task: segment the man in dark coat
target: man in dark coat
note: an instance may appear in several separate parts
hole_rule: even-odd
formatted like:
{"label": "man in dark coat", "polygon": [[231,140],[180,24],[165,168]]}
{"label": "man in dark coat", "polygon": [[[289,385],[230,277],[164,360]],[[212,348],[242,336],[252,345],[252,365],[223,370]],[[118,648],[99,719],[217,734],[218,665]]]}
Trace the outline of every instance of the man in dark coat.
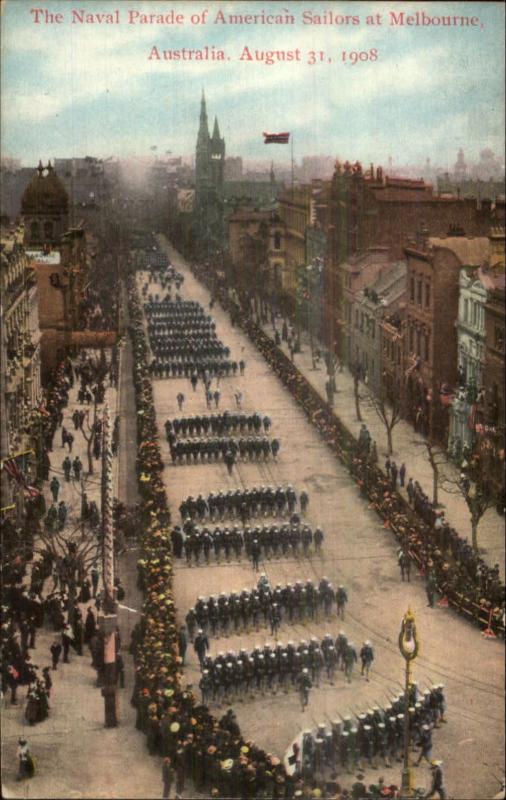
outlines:
{"label": "man in dark coat", "polygon": [[163,800],[168,800],[175,775],[174,770],[172,766],[170,757],[164,757],[162,764]]}
{"label": "man in dark coat", "polygon": [[87,614],[85,622],[84,631],[84,642],[89,644],[96,632],[96,623],[95,618],[91,605],[87,610]]}
{"label": "man in dark coat", "polygon": [[57,666],[59,661],[62,650],[62,645],[55,639],[50,648],[52,660],[52,669],[57,671]]}
{"label": "man in dark coat", "polygon": [[199,629],[194,641],[194,648],[197,655],[199,659],[200,667],[202,668],[203,663],[207,650],[209,650],[209,642],[208,638],[204,633],[202,629]]}

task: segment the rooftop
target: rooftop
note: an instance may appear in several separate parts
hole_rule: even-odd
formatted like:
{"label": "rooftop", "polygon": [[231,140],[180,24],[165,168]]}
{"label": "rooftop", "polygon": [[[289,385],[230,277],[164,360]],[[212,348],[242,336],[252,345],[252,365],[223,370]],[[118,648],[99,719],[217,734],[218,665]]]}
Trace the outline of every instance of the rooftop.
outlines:
{"label": "rooftop", "polygon": [[376,280],[362,290],[359,294],[359,299],[386,306],[396,301],[403,295],[406,290],[406,285],[407,265],[405,261],[400,261],[388,264],[381,268]]}
{"label": "rooftop", "polygon": [[461,262],[463,266],[480,266],[488,263],[490,243],[488,237],[483,237],[449,236],[447,237],[430,237],[428,241],[430,247],[435,249],[440,248],[445,248],[451,250]]}

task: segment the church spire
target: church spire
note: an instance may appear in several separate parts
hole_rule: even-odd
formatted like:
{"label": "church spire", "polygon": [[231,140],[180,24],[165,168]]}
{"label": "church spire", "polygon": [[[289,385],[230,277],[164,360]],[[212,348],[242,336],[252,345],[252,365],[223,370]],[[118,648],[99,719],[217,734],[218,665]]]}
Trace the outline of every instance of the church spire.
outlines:
{"label": "church spire", "polygon": [[217,118],[215,115],[213,132],[212,139],[215,141],[219,141],[221,137]]}
{"label": "church spire", "polygon": [[201,101],[200,120],[201,127],[203,125],[205,125],[207,129],[207,116],[206,101],[205,96],[204,89],[202,89]]}
{"label": "church spire", "polygon": [[197,143],[197,148],[201,147],[205,147],[207,149],[209,138],[208,120],[207,116],[206,103],[204,91],[202,88],[200,119]]}

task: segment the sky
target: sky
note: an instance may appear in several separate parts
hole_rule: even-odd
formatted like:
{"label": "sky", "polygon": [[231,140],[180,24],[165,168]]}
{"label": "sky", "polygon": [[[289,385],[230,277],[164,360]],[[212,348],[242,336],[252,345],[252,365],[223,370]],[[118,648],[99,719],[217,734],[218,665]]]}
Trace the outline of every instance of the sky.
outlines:
{"label": "sky", "polygon": [[[69,0],[37,4],[37,0],[2,0],[2,118],[1,133],[2,155],[21,159],[26,166],[51,157],[148,155],[154,145],[159,153],[190,155],[195,147],[202,87],[206,95],[210,126],[217,115],[228,155],[252,159],[284,157],[282,145],[263,145],[262,131],[292,133],[295,157],[326,154],[354,161],[385,163],[391,154],[396,163],[423,163],[427,157],[444,167],[454,164],[457,148],[463,147],[468,161],[477,160],[480,150],[488,147],[501,154],[504,149],[504,3],[467,2],[277,2],[180,2]],[[391,25],[390,12],[441,17],[459,15],[480,18],[477,27]],[[198,49],[206,46],[224,50],[226,61],[171,61],[148,59],[153,47],[164,50]],[[215,21],[220,10],[225,14],[293,14],[294,25],[224,24]],[[255,59],[255,51],[299,51],[300,59],[268,65],[263,61],[240,61],[245,46]],[[129,24],[129,11],[145,14],[184,14],[184,24]],[[72,23],[72,9],[94,15],[118,12],[120,24]],[[35,21],[34,7],[63,15],[63,23]],[[303,24],[303,12],[308,20],[332,14],[333,24]],[[323,52],[323,61],[310,65],[311,51]],[[367,16],[381,14],[381,24],[366,24]],[[363,53],[361,62],[350,64],[351,53]],[[359,24],[344,23],[344,17],[359,16]],[[207,12],[205,23],[191,23]]]}

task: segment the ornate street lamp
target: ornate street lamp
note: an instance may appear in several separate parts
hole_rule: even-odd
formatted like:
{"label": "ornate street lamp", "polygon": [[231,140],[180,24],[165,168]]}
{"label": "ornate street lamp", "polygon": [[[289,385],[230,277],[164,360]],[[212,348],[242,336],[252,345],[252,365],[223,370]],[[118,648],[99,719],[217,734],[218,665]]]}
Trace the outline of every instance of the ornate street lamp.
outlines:
{"label": "ornate street lamp", "polygon": [[409,761],[409,711],[411,676],[411,662],[417,657],[420,647],[420,643],[418,638],[415,620],[415,615],[409,607],[403,618],[401,625],[398,642],[400,651],[405,661],[404,733],[404,742],[403,765],[401,789],[401,800],[409,800],[413,795],[412,776]]}

